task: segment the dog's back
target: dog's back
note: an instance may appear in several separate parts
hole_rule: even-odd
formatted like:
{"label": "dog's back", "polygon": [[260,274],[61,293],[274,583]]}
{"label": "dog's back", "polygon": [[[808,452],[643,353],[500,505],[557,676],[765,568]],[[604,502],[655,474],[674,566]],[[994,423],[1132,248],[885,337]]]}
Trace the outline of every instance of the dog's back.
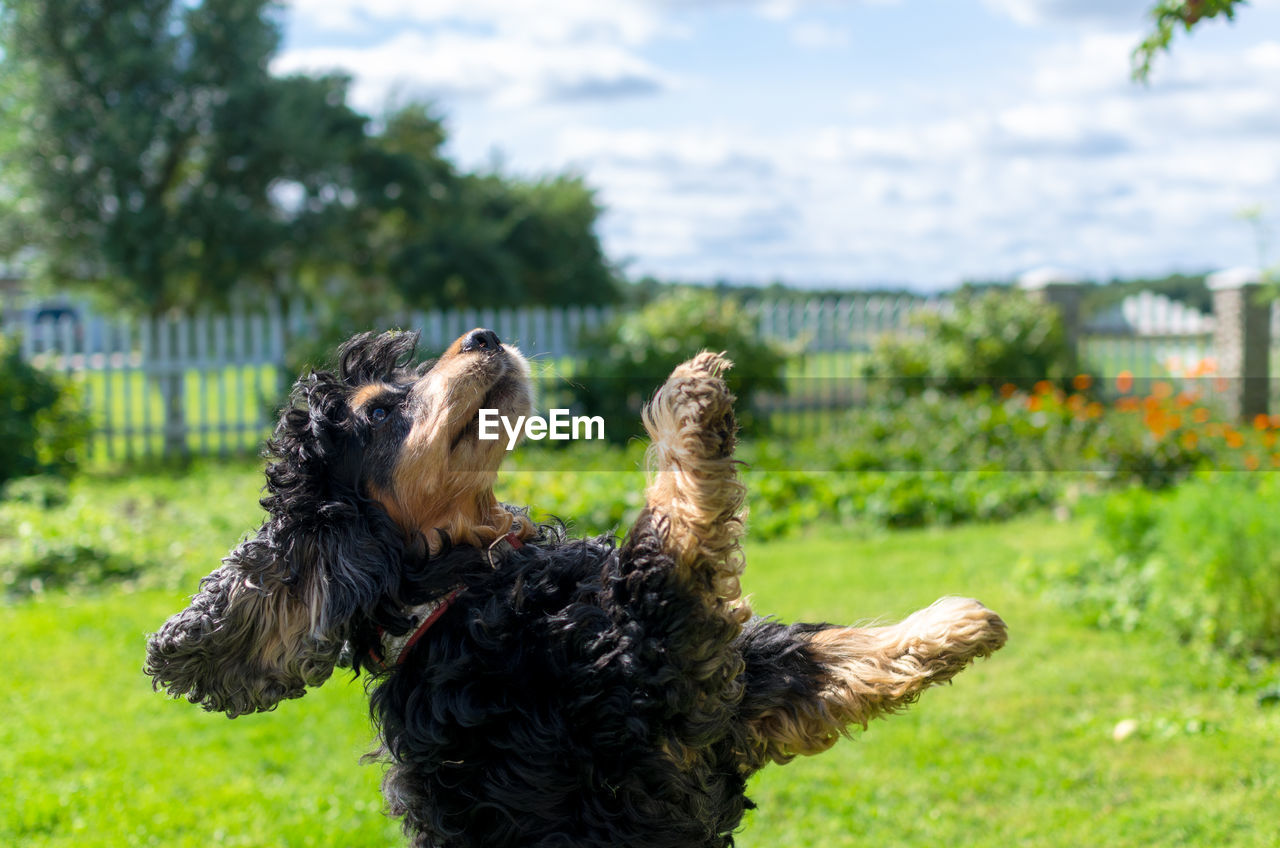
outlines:
{"label": "dog's back", "polygon": [[[737,635],[693,593],[653,583],[654,574],[623,573],[615,545],[603,539],[534,543],[512,552],[488,580],[470,585],[373,692],[372,705],[392,764],[384,785],[393,814],[402,815],[416,845],[498,848],[517,845],[630,846],[645,848],[728,845],[745,807],[740,728],[741,680],[725,679],[715,688],[693,684],[682,654],[667,647],[699,640],[709,653],[724,654]],[[485,552],[458,547],[439,566],[469,568]],[[661,608],[653,616],[634,606],[648,603]],[[650,560],[651,570],[670,572],[669,564]],[[619,598],[633,589],[651,595],[646,598]]]}

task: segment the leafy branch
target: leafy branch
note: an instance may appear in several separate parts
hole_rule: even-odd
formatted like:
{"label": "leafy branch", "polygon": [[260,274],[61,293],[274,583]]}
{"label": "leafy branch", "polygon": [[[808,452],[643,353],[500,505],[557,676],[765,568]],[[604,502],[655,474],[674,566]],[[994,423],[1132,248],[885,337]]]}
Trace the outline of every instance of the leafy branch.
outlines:
{"label": "leafy branch", "polygon": [[1154,22],[1154,29],[1132,53],[1132,76],[1137,81],[1144,82],[1148,80],[1153,63],[1158,53],[1167,51],[1178,28],[1190,33],[1200,22],[1220,16],[1233,21],[1237,7],[1247,5],[1248,0],[1159,0],[1149,13]]}

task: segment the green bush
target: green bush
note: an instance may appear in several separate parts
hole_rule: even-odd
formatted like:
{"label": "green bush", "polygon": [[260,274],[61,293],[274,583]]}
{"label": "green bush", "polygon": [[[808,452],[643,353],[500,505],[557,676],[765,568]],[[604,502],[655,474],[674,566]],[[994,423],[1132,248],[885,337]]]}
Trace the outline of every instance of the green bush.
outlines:
{"label": "green bush", "polygon": [[1095,518],[1098,527],[1096,551],[1085,559],[1035,565],[1030,573],[1035,583],[1064,604],[1076,608],[1100,626],[1130,630],[1141,626],[1165,629],[1184,641],[1239,657],[1262,656],[1280,659],[1280,522],[1275,521],[1275,506],[1280,497],[1280,480],[1273,474],[1228,473],[1205,473],[1167,492],[1154,493],[1138,489],[1124,490],[1091,502],[1086,508]]}
{"label": "green bush", "polygon": [[23,596],[54,589],[75,588],[82,589],[139,577],[145,568],[136,551],[130,550],[121,518],[110,506],[69,500],[65,489],[60,489],[46,478],[28,478],[41,484],[30,486],[10,485],[6,491],[6,500],[0,504],[0,586],[8,596]]}
{"label": "green bush", "polygon": [[784,352],[760,338],[756,319],[736,301],[702,290],[685,290],[657,300],[642,309],[624,314],[608,325],[588,333],[581,340],[580,363],[571,380],[573,393],[582,412],[604,418],[606,437],[616,444],[643,433],[639,416],[643,403],[679,363],[703,350],[728,353],[735,365],[725,378],[737,398],[738,421],[744,435],[758,434],[763,431],[764,419],[752,414],[752,399],[764,392],[783,391]]}
{"label": "green bush", "polygon": [[978,293],[963,290],[953,301],[951,310],[922,312],[914,321],[916,333],[885,337],[875,348],[867,367],[867,374],[883,391],[896,395],[911,395],[930,388],[953,394],[969,392],[983,386],[995,388],[1008,383],[1028,390],[1037,382],[1046,380],[1064,386],[1076,373],[1076,362],[1055,307],[1036,301],[1017,289],[997,289]]}
{"label": "green bush", "polygon": [[[751,513],[749,529],[754,538],[773,538],[816,523],[864,523],[891,528],[1004,520],[1029,510],[1058,504],[1075,493],[1135,483],[1155,489],[1185,478],[1197,469],[1219,463],[1222,449],[1206,437],[1194,443],[1150,432],[1139,415],[1108,408],[1077,395],[1015,393],[1005,398],[984,388],[966,396],[949,396],[933,390],[899,402],[853,410],[839,431],[822,437],[746,439],[737,450],[747,472]],[[569,451],[523,448],[509,465],[521,470],[503,475],[502,496],[556,515],[578,520],[584,529],[599,530],[627,526],[641,507],[643,445],[638,440],[620,449],[579,444]]]}
{"label": "green bush", "polygon": [[65,481],[48,475],[10,481],[0,502],[0,599],[62,589],[95,591],[102,586],[186,588],[213,569],[239,537],[262,520],[258,499],[262,482],[261,463],[199,461],[177,473],[171,465],[137,468],[118,473],[89,472]]}
{"label": "green bush", "polygon": [[0,472],[0,484],[12,478],[43,473],[65,474],[74,468],[87,435],[89,426],[77,393],[71,387],[23,360],[17,338],[10,336],[0,336]]}
{"label": "green bush", "polygon": [[[1032,509],[1057,503],[1068,482],[1067,475],[986,471],[953,472],[934,470],[877,471],[821,470],[821,462],[838,461],[837,450],[823,441],[814,439],[782,445],[778,440],[749,440],[740,445],[737,455],[743,461],[749,508],[748,533],[754,539],[773,539],[819,524],[842,526],[860,524],[896,528],[1005,520]],[[499,478],[498,495],[508,502],[533,505],[536,520],[558,517],[569,521],[577,532],[592,533],[628,528],[644,505],[643,444],[636,440],[624,447],[575,447],[571,450],[521,448]]]}

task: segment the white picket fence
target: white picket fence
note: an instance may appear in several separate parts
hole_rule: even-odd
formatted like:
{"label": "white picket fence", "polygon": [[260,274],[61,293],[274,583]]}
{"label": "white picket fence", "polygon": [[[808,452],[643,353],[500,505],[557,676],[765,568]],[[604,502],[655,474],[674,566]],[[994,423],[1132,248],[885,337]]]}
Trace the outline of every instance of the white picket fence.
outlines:
{"label": "white picket fence", "polygon": [[[20,335],[23,355],[31,362],[66,375],[78,386],[93,423],[93,452],[109,460],[181,452],[220,454],[255,450],[274,422],[277,409],[295,375],[285,373],[285,354],[294,341],[316,331],[316,317],[302,300],[216,314],[207,312],[151,318],[103,316],[81,307],[47,311],[42,318],[14,305],[5,310],[4,331]],[[771,301],[755,304],[762,336],[786,343],[791,351],[816,355],[797,359],[788,374],[790,385],[804,386],[804,378],[841,379],[857,374],[852,358],[817,354],[860,354],[885,333],[906,332],[912,315],[919,310],[940,308],[939,302],[907,297],[849,297]],[[396,328],[418,331],[424,352],[440,351],[468,329],[487,326],[517,346],[533,361],[541,395],[563,395],[563,376],[578,353],[578,340],[585,331],[603,326],[617,316],[614,307],[583,307],[418,311],[390,317],[373,330]],[[796,411],[853,402],[849,396],[807,396],[799,391],[789,408]]]}
{"label": "white picket fence", "polygon": [[[179,452],[223,454],[256,450],[276,419],[276,411],[295,375],[285,372],[286,352],[295,341],[315,332],[318,319],[300,299],[285,306],[273,303],[217,314],[207,312],[152,318],[103,316],[81,307],[50,310],[41,318],[12,305],[4,311],[4,332],[20,335],[23,355],[31,362],[67,375],[79,388],[93,421],[94,452],[109,460]],[[904,297],[851,296],[754,302],[761,336],[781,343],[796,354],[787,366],[787,395],[770,399],[770,412],[802,414],[849,407],[866,397],[861,372],[866,352],[884,335],[911,332],[912,317],[921,311],[949,309],[945,300]],[[613,307],[533,308],[411,312],[392,316],[373,329],[401,328],[420,332],[423,352],[441,351],[468,329],[487,326],[530,356],[542,397],[568,402],[565,386],[583,332],[605,325],[618,314]],[[1082,328],[1079,348],[1086,366],[1102,376],[1128,371],[1137,377],[1170,375],[1212,355],[1212,317],[1144,292]],[[1273,339],[1280,342],[1280,309],[1273,312]]]}

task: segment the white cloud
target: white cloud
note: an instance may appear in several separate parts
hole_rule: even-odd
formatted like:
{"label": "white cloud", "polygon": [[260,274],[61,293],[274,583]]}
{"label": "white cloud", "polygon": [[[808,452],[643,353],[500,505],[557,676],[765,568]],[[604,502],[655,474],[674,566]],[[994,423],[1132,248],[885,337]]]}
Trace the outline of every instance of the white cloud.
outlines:
{"label": "white cloud", "polygon": [[636,270],[678,277],[890,281],[942,286],[966,277],[1008,276],[1045,263],[1071,266],[1099,276],[1205,268],[1253,260],[1250,234],[1235,214],[1243,207],[1280,196],[1280,160],[1273,141],[1280,130],[1280,90],[1269,42],[1240,55],[1185,48],[1170,64],[1171,83],[1141,87],[1126,82],[1128,40],[1097,35],[1041,55],[1022,92],[1011,91],[997,104],[967,105],[962,97],[937,115],[870,124],[871,115],[835,120],[824,128],[688,128],[677,131],[565,129],[553,139],[554,158],[587,172],[609,210],[603,235],[614,255],[636,257]]}
{"label": "white cloud", "polygon": [[[635,259],[634,271],[689,278],[892,281],[941,285],[966,277],[1010,276],[1035,265],[1063,265],[1102,275],[1252,262],[1252,235],[1234,216],[1241,207],[1280,198],[1280,40],[1261,41],[1242,49],[1208,49],[1190,38],[1162,62],[1150,87],[1129,83],[1129,57],[1147,0],[981,0],[1024,24],[1076,23],[1057,30],[1055,45],[1002,70],[1002,83],[981,86],[940,76],[925,83],[849,79],[846,90],[820,80],[828,108],[774,122],[717,101],[737,84],[687,62],[693,85],[660,67],[647,49],[664,37],[689,35],[691,53],[701,46],[683,25],[691,8],[739,8],[744,15],[771,16],[794,45],[810,49],[848,45],[851,20],[827,13],[842,4],[825,0],[554,0],[539,4],[494,0],[294,0],[295,15],[307,10],[312,24],[378,33],[400,20],[399,33],[376,45],[296,49],[281,56],[277,71],[343,68],[356,75],[356,104],[375,111],[392,91],[449,99],[455,141],[472,155],[500,144],[528,171],[574,168],[585,174],[607,208],[602,233],[611,256]],[[638,100],[635,112],[572,109],[574,99],[643,93],[672,93],[670,99]]]}
{"label": "white cloud", "polygon": [[278,73],[344,70],[354,75],[353,101],[358,107],[377,112],[394,94],[438,98],[473,97],[513,105],[537,102],[650,93],[674,84],[674,78],[620,47],[606,44],[580,45],[571,51],[533,41],[494,38],[451,31],[429,34],[408,30],[385,42],[365,47],[320,47],[290,50],[280,55],[272,67]]}
{"label": "white cloud", "polygon": [[542,42],[605,41],[634,45],[649,41],[666,28],[660,10],[645,0],[540,0],[536,3],[507,0],[290,0],[291,13],[320,28],[341,32],[367,29],[373,22],[392,22],[417,26],[466,26],[490,32],[520,35],[523,40]]}
{"label": "white cloud", "polygon": [[1146,12],[1152,4],[1151,0],[983,0],[984,4],[992,10],[1007,16],[1022,24],[1035,25],[1066,22],[1117,25],[1125,27],[1133,27],[1142,21]]}
{"label": "white cloud", "polygon": [[1130,53],[1140,37],[1131,33],[1118,34],[1090,34],[1071,42],[1049,48],[1041,57],[1033,77],[1034,88],[1041,95],[1054,98],[1078,96],[1131,90],[1133,86],[1130,77]]}
{"label": "white cloud", "polygon": [[801,21],[792,25],[789,30],[789,37],[792,43],[798,46],[811,49],[822,49],[846,47],[850,41],[850,34],[846,29],[817,21]]}
{"label": "white cloud", "polygon": [[[660,5],[648,0],[541,0],[537,3],[502,0],[291,0],[290,16],[332,36],[331,46],[310,46],[288,50],[278,57],[273,67],[277,72],[343,70],[355,78],[353,101],[362,108],[377,110],[391,97],[407,95],[480,100],[514,104],[649,94],[673,85],[676,79],[642,58],[637,48],[660,36],[681,36],[683,30],[663,16]],[[397,33],[369,44],[392,25]]]}

